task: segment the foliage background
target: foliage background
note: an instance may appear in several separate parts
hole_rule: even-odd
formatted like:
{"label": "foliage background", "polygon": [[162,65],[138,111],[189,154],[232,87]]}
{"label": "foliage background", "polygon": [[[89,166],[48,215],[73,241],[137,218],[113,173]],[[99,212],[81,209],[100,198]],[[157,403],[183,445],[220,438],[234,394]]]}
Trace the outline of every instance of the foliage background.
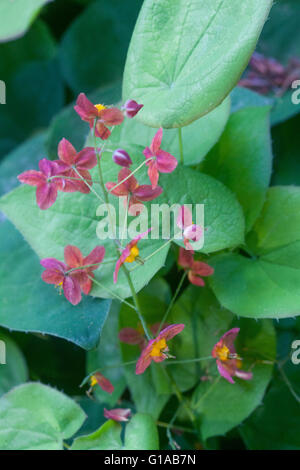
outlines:
{"label": "foliage background", "polygon": [[[0,43],[0,79],[5,81],[7,88],[7,105],[0,105],[0,195],[5,194],[17,185],[16,176],[23,171],[35,167],[42,155],[55,158],[58,141],[63,137],[69,138],[78,149],[84,144],[88,129],[72,111],[72,104],[80,91],[108,103],[118,102],[121,97],[121,83],[128,46],[142,0],[58,0],[45,5],[24,36],[13,41]],[[129,371],[111,370],[110,377],[117,384],[115,396],[109,398],[99,391],[96,401],[89,401],[79,384],[88,372],[98,367],[100,359],[117,363],[121,355],[118,344],[112,344],[118,328],[116,321],[117,312],[105,322],[108,306],[103,305],[103,315],[99,317],[100,300],[88,298],[76,313],[58,299],[52,300],[52,291],[39,281],[40,269],[37,257],[11,223],[0,212],[0,270],[2,289],[0,300],[0,338],[8,341],[7,366],[0,365],[0,394],[6,393],[16,385],[31,380],[48,384],[74,398],[86,412],[88,418],[79,431],[80,435],[95,431],[104,421],[103,406],[113,406],[122,394],[125,401],[130,401],[130,393],[125,384],[135,380]],[[248,419],[237,422],[230,431],[215,434],[208,429],[205,447],[211,449],[300,449],[299,404],[290,391],[290,387],[300,394],[299,366],[292,365],[289,360],[290,346],[293,340],[300,338],[300,317],[274,320],[277,339],[277,358],[287,358],[282,365],[287,382],[278,368],[274,369],[273,376],[265,394]],[[253,147],[259,138],[265,122],[265,105],[273,106],[271,114],[271,138],[273,153],[272,185],[300,185],[300,179],[300,116],[298,107],[288,108],[282,99],[279,104],[273,96],[267,97],[244,95],[253,105],[254,100],[262,110],[253,116],[251,128]],[[300,7],[296,0],[281,0],[276,3],[262,33],[257,50],[284,63],[292,56],[300,56]],[[154,283],[148,287],[148,293],[159,292],[157,302],[168,303],[169,287],[174,291],[179,280],[175,260],[175,253],[170,251],[166,266],[156,277]],[[183,448],[194,449],[204,445],[201,436],[184,434],[175,438]],[[162,394],[157,407],[164,410],[162,420],[167,422],[175,405]],[[211,162],[218,158],[220,141],[230,146],[230,129],[226,128],[219,143],[212,150]],[[239,90],[234,90],[231,112],[247,107],[239,97]],[[240,398],[227,396],[228,402],[221,403],[225,408],[238,407]],[[164,429],[160,428],[161,448],[169,448]],[[203,171],[222,180],[204,161]],[[26,289],[29,282],[35,283],[33,293],[29,299]],[[63,321],[72,315],[72,326],[67,330]],[[96,348],[101,327],[103,327],[102,337],[107,339]],[[132,394],[138,403],[138,390],[133,387]],[[121,318],[126,318],[126,311],[122,311]],[[264,152],[268,151],[266,142]]]}

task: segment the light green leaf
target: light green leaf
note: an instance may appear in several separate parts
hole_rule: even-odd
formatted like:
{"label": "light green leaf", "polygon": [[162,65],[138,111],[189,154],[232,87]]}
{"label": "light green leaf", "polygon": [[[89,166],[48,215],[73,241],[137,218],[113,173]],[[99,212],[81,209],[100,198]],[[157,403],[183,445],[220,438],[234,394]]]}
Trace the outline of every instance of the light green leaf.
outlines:
{"label": "light green leaf", "polygon": [[[241,423],[260,404],[272,374],[272,363],[275,359],[276,353],[275,333],[271,322],[267,320],[258,323],[252,320],[243,319],[238,324],[233,325],[241,328],[237,341],[237,351],[243,358],[243,370],[252,370],[253,378],[247,381],[236,378],[233,385],[220,376],[216,376],[207,381],[202,381],[194,392],[192,405],[198,415],[200,432],[203,439],[218,435],[222,435]],[[224,333],[223,327],[214,342]]]}
{"label": "light green leaf", "polygon": [[280,125],[277,126],[272,129],[273,151],[275,157],[274,166],[274,171],[272,177],[272,185],[300,185],[300,161],[298,156],[300,143],[300,137],[298,131],[300,123],[300,116],[297,116]]}
{"label": "light green leaf", "polygon": [[1,2],[0,9],[1,24],[0,31],[0,42],[3,42],[12,40],[23,35],[38,14],[40,10],[50,0],[27,0],[25,9],[23,0],[14,0],[10,1]]}
{"label": "light green leaf", "polygon": [[61,450],[63,447],[63,440],[71,437],[81,426],[85,418],[85,414],[77,404],[71,399],[62,393],[45,385],[38,383],[28,383],[15,388],[0,399],[0,417],[1,421],[0,440],[0,449],[5,450]]}
{"label": "light green leaf", "polygon": [[36,255],[9,221],[1,222],[0,239],[0,274],[1,278],[0,289],[0,325],[13,330],[46,333],[66,339],[86,349],[90,349],[96,346],[103,326],[110,309],[111,302],[107,300],[94,299],[90,297],[84,297],[82,302],[76,306],[72,306],[64,297],[59,295],[52,286],[48,285],[41,280],[41,274],[42,270]]}
{"label": "light green leaf", "polygon": [[269,190],[266,202],[260,217],[255,224],[253,230],[248,237],[248,249],[252,257],[248,258],[238,254],[221,254],[210,261],[216,271],[209,281],[218,299],[222,305],[240,316],[282,318],[300,314],[300,272],[299,268],[300,262],[300,189],[296,187],[289,187],[274,187]]}
{"label": "light green leaf", "polygon": [[184,126],[206,114],[220,104],[237,82],[253,51],[272,4],[272,0],[251,0],[244,2],[237,0],[171,0],[145,0],[134,31],[127,58],[124,76],[123,99],[134,99],[145,105],[136,118],[148,125],[154,127],[162,126],[167,128]]}
{"label": "light green leaf", "polygon": [[5,349],[6,363],[4,364],[0,363],[0,396],[7,392],[13,387],[27,381],[28,377],[28,372],[26,362],[22,352],[14,341],[9,337],[0,332],[0,341],[3,341],[5,345]]}
{"label": "light green leaf", "polygon": [[[182,129],[182,133],[184,157],[184,165],[194,165],[200,162],[220,137],[223,131],[229,115],[230,109],[230,98],[226,98],[221,105],[206,115]],[[126,149],[128,145],[137,144],[144,147],[149,146],[154,135],[154,130],[135,119],[127,119],[122,126],[115,129],[110,140],[117,146]],[[162,148],[165,149],[179,160],[180,151],[179,150],[179,138],[177,129],[165,129],[163,135],[163,144]]]}
{"label": "light green leaf", "polygon": [[75,439],[71,447],[71,450],[120,450],[122,447],[122,443],[120,435],[122,429],[120,424],[111,420],[107,420],[98,430],[91,434],[85,436],[81,436]]}
{"label": "light green leaf", "polygon": [[272,167],[272,156],[269,119],[270,107],[247,107],[231,115],[230,119],[222,136],[218,143],[207,156],[201,166],[201,170],[205,173],[209,174],[222,182],[235,193],[244,210],[247,231],[251,228],[254,222],[257,218],[263,206],[267,190],[270,182]]}

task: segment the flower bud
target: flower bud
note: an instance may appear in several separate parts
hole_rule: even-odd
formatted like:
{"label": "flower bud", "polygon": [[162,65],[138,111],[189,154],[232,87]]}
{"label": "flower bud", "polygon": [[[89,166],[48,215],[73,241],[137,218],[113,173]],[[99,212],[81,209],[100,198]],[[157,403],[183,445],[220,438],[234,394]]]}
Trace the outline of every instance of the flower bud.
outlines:
{"label": "flower bud", "polygon": [[140,110],[144,105],[140,104],[139,104],[134,100],[127,100],[125,104],[122,109],[126,110],[125,111],[126,116],[129,118],[133,118]]}
{"label": "flower bud", "polygon": [[115,163],[123,167],[127,167],[128,168],[132,163],[132,161],[129,155],[125,150],[121,149],[117,149],[113,154],[112,158]]}

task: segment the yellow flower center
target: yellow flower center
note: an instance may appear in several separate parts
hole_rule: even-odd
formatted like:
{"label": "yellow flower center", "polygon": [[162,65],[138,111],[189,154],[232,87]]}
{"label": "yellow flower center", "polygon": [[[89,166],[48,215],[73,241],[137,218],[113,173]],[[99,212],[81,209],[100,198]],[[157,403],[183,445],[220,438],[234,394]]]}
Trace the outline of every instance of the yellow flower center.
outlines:
{"label": "yellow flower center", "polygon": [[229,348],[225,345],[224,345],[216,348],[216,353],[218,357],[221,361],[227,361],[229,359],[229,355],[230,353]]}
{"label": "yellow flower center", "polygon": [[130,254],[125,260],[125,262],[131,263],[135,261],[136,258],[139,254],[139,249],[136,244],[130,250]]}
{"label": "yellow flower center", "polygon": [[167,348],[167,344],[165,338],[164,338],[154,343],[151,351],[150,354],[151,357],[160,357],[163,355],[163,351]]}
{"label": "yellow flower center", "polygon": [[101,104],[97,104],[93,106],[99,111],[103,111],[102,110],[106,109],[106,106],[105,106]]}
{"label": "yellow flower center", "polygon": [[90,378],[90,383],[92,388],[93,387],[98,383],[96,378],[93,374]]}

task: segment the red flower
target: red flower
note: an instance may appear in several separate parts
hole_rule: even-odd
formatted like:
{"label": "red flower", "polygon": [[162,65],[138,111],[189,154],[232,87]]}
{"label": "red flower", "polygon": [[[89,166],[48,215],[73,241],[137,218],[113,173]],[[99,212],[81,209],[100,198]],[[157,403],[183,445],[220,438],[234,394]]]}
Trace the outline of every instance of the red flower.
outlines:
{"label": "red flower", "polygon": [[139,104],[134,100],[127,100],[125,104],[122,108],[123,110],[124,108],[125,113],[128,118],[133,118],[140,110],[144,105],[140,104]]}
{"label": "red flower", "polygon": [[132,161],[129,155],[125,150],[121,149],[117,149],[113,154],[112,157],[113,161],[117,164],[123,167],[127,167],[128,168],[132,163]]}
{"label": "red flower", "polygon": [[104,140],[108,139],[111,133],[107,126],[112,126],[119,125],[123,122],[124,118],[123,113],[119,109],[115,107],[109,108],[101,104],[93,105],[83,92],[78,97],[76,102],[76,106],[74,106],[75,111],[78,113],[82,120],[87,121],[92,129],[95,124],[95,135],[100,138]]}
{"label": "red flower", "polygon": [[[42,274],[42,279],[49,284],[53,284],[58,287],[62,287],[64,294],[68,301],[74,305],[76,305],[82,300],[81,289],[86,295],[90,292],[92,285],[92,280],[89,278],[94,276],[92,271],[98,268],[104,257],[105,252],[105,248],[101,246],[96,247],[85,259],[78,248],[74,246],[69,245],[65,247],[64,254],[65,263],[62,262],[54,258],[46,258],[41,260],[41,265],[46,269]],[[83,269],[77,269],[81,267]]]}
{"label": "red flower", "polygon": [[160,333],[155,339],[149,341],[147,346],[143,350],[139,359],[136,365],[136,374],[142,374],[150,365],[152,361],[157,362],[161,362],[170,357],[168,353],[169,349],[167,345],[167,341],[171,339],[178,334],[184,329],[185,325],[183,324],[174,324],[167,327],[163,330]]}
{"label": "red flower", "polygon": [[174,171],[178,163],[175,157],[160,148],[161,143],[164,129],[160,128],[155,135],[150,146],[145,148],[143,152],[147,160],[148,172],[149,178],[152,184],[152,188],[156,189],[159,177],[159,172],[166,173],[170,173]]}
{"label": "red flower", "polygon": [[[140,323],[137,328],[133,328],[127,327],[121,329],[119,333],[119,340],[125,344],[134,345],[138,345],[143,350],[147,343],[145,336],[144,329]],[[157,335],[160,327],[160,322],[158,322],[150,326],[150,330],[153,335]],[[165,324],[161,326],[164,330],[169,324]]]}
{"label": "red flower", "polygon": [[193,223],[192,218],[192,214],[190,210],[184,204],[180,209],[178,213],[177,220],[177,226],[183,230],[184,244],[186,249],[194,253],[193,247],[189,242],[190,240],[195,242],[200,240],[203,234],[203,230],[200,226]]}
{"label": "red flower", "polygon": [[180,248],[178,262],[179,265],[188,271],[188,278],[191,283],[198,286],[203,286],[205,285],[204,281],[201,276],[205,277],[210,276],[214,273],[214,269],[210,266],[204,262],[196,261],[194,259],[193,253],[184,249],[185,248]]}
{"label": "red flower", "polygon": [[105,407],[104,410],[104,417],[108,419],[111,419],[118,422],[126,422],[128,421],[131,414],[131,410],[129,409],[124,409],[118,408],[110,410],[107,410]]}
{"label": "red flower", "polygon": [[237,354],[234,346],[234,342],[240,330],[239,328],[233,328],[225,333],[218,342],[217,342],[212,351],[212,356],[217,359],[216,361],[217,365],[220,375],[224,377],[229,383],[234,383],[233,376],[246,380],[251,380],[254,375],[250,372],[246,372],[241,370],[242,360]]}
{"label": "red flower", "polygon": [[125,262],[129,262],[130,263],[134,262],[139,255],[139,249],[137,246],[138,241],[142,238],[146,236],[151,230],[151,228],[147,230],[147,231],[142,233],[137,236],[127,244],[116,264],[113,276],[114,283],[116,283],[117,282],[118,274],[120,268]]}
{"label": "red flower", "polygon": [[39,161],[39,167],[40,171],[32,170],[27,171],[19,175],[18,178],[21,183],[24,183],[32,186],[36,186],[36,200],[39,207],[43,210],[47,209],[53,205],[56,200],[58,191],[63,189],[63,182],[61,178],[51,178],[54,176],[61,174],[61,168],[54,162],[48,160],[45,158]]}
{"label": "red flower", "polygon": [[[124,200],[124,206],[127,207],[127,199],[129,196],[129,208],[128,210],[129,214],[135,215],[143,210],[143,201],[150,201],[160,196],[163,190],[160,186],[154,189],[149,185],[139,185],[135,177],[133,176],[129,176],[131,173],[128,168],[122,168],[118,175],[118,181],[119,183],[126,178],[128,179],[119,185],[114,189],[117,183],[111,182],[106,183],[106,188],[114,195],[120,197],[125,197],[126,195],[126,200]],[[135,205],[137,207],[132,207]]]}
{"label": "red flower", "polygon": [[95,386],[95,385],[99,385],[101,389],[105,391],[110,394],[112,394],[114,390],[114,386],[111,383],[104,375],[99,372],[97,372],[91,376],[90,379],[91,388]]}
{"label": "red flower", "polygon": [[[83,181],[79,180],[79,175],[74,171],[74,167],[78,171],[83,178],[88,181],[89,185],[92,185],[91,174],[90,176],[89,170],[93,168],[97,165],[97,159],[94,148],[88,147],[77,153],[73,146],[67,139],[63,138],[59,143],[58,148],[58,152],[59,160],[56,161],[61,171],[66,177],[63,181],[63,191],[70,192],[79,191],[83,193],[89,193],[90,191],[89,187]],[[76,178],[74,179],[68,179],[67,177]]]}

